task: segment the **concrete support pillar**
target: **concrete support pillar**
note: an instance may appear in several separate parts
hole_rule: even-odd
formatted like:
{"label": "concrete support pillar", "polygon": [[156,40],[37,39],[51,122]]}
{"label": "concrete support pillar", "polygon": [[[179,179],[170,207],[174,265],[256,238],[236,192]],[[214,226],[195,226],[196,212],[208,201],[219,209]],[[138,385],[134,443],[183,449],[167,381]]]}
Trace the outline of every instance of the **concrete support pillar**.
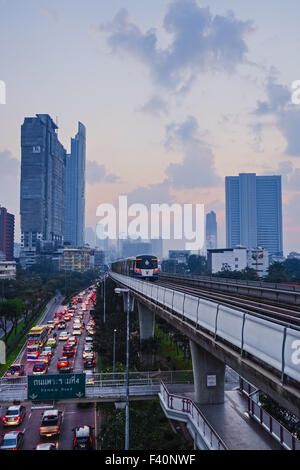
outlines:
{"label": "concrete support pillar", "polygon": [[138,303],[139,322],[140,330],[140,339],[143,340],[147,339],[152,338],[154,337],[155,315],[155,313],[150,310],[144,305],[139,302]]}
{"label": "concrete support pillar", "polygon": [[213,404],[224,403],[224,394],[225,372],[225,364],[208,352],[202,348],[196,343],[190,339],[190,347],[192,359],[195,391],[194,398],[196,403],[203,404]]}

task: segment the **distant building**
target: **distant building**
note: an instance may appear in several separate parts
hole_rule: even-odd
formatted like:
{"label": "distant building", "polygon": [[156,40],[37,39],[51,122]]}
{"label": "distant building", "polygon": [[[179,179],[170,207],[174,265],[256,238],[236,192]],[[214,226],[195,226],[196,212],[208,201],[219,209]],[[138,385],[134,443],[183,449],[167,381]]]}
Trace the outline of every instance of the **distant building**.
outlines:
{"label": "distant building", "polygon": [[120,255],[124,258],[131,257],[142,255],[152,254],[152,246],[151,242],[144,241],[140,239],[135,240],[133,239],[128,239],[126,240],[122,240],[122,255]]}
{"label": "distant building", "polygon": [[8,213],[6,208],[0,206],[0,251],[4,254],[7,261],[14,261],[14,232],[15,218],[13,214]]}
{"label": "distant building", "polygon": [[206,215],[206,249],[216,249],[217,247],[217,224],[216,215],[214,211],[212,211]]}
{"label": "distant building", "polygon": [[71,153],[66,156],[66,198],[65,221],[65,241],[70,243],[74,246],[84,246],[85,214],[85,178],[86,156],[86,130],[84,125],[80,122],[78,124],[78,132],[75,137],[71,139]]}
{"label": "distant building", "polygon": [[191,252],[188,250],[169,250],[169,259],[173,260],[177,260],[178,263],[187,263]]}
{"label": "distant building", "polygon": [[16,262],[14,261],[1,261],[0,259],[0,280],[4,280],[15,279],[16,277]]}
{"label": "distant building", "polygon": [[85,247],[65,247],[59,260],[59,271],[69,271],[84,272],[90,270],[91,265],[90,256],[90,252],[89,248]]}
{"label": "distant building", "polygon": [[151,239],[152,253],[150,253],[156,256],[160,259],[162,259],[163,255],[163,240],[160,238],[154,238],[156,239]]}
{"label": "distant building", "polygon": [[24,267],[34,264],[38,250],[46,242],[52,244],[54,248],[63,245],[65,226],[65,195],[66,151],[58,139],[57,126],[48,114],[37,114],[36,117],[26,117],[21,128],[21,180],[20,203],[21,225],[21,262]]}
{"label": "distant building", "polygon": [[91,248],[95,248],[96,244],[96,236],[95,232],[92,227],[86,227],[85,230],[85,244],[88,244]]}
{"label": "distant building", "polygon": [[296,259],[300,260],[300,253],[296,252],[291,252],[287,257],[287,259]]}
{"label": "distant building", "polygon": [[250,249],[240,246],[234,247],[236,248],[214,249],[208,250],[207,261],[208,273],[215,274],[222,271],[241,271],[247,268],[254,269],[259,277],[265,276],[268,274],[269,262],[269,255],[267,250],[260,248]]}
{"label": "distant building", "polygon": [[229,176],[225,178],[226,196],[226,242],[227,248],[233,248],[239,244],[248,248],[260,246],[268,250],[270,255],[282,256],[283,250],[282,219],[282,199],[281,176],[258,176],[254,173],[248,173],[237,176]]}

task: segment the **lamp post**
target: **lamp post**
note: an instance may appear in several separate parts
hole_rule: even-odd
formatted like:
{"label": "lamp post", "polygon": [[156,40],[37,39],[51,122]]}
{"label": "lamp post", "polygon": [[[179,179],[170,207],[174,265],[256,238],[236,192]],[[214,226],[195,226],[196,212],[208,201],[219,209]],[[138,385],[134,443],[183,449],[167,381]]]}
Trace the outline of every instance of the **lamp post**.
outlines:
{"label": "lamp post", "polygon": [[127,323],[126,347],[126,404],[125,413],[126,411],[125,418],[125,450],[129,450],[129,350],[130,328],[130,293],[128,289],[116,288],[114,293],[121,294],[127,294]]}
{"label": "lamp post", "polygon": [[116,335],[117,329],[114,329],[113,346],[113,379],[115,379],[115,355],[116,339]]}
{"label": "lamp post", "polygon": [[105,283],[106,279],[106,276],[104,276],[103,287],[104,291],[103,292],[103,303],[104,301],[103,310],[103,320],[105,324],[106,322],[106,281]]}

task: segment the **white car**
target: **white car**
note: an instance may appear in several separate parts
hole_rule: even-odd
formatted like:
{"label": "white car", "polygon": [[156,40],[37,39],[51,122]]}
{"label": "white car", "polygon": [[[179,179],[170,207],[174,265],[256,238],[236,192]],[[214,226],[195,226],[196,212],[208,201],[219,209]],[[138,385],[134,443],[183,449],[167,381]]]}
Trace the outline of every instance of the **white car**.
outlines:
{"label": "white car", "polygon": [[62,331],[59,335],[58,339],[60,340],[58,341],[64,340],[62,341],[68,340],[69,336],[69,333],[66,331]]}

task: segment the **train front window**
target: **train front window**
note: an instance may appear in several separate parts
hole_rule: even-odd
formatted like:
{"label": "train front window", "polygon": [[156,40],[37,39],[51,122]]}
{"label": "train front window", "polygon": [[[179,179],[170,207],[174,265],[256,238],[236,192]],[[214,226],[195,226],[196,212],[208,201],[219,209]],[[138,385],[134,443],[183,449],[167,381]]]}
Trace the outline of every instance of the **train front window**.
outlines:
{"label": "train front window", "polygon": [[137,257],[136,260],[136,268],[139,269],[156,269],[158,265],[157,258],[154,258],[150,256],[148,257],[143,257],[141,258]]}

